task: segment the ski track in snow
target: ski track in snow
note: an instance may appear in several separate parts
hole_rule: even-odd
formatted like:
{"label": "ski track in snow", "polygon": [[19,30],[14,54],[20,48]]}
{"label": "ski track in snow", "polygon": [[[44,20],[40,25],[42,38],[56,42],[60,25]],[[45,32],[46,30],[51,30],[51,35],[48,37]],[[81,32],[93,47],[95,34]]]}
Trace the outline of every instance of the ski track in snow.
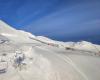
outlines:
{"label": "ski track in snow", "polygon": [[[48,49],[43,48],[38,46],[38,48],[43,50],[46,51],[50,52],[54,55],[59,57],[59,58],[63,60],[67,63],[68,63],[73,66],[74,70],[75,69],[83,76],[84,80],[88,80],[87,76],[80,70],[79,69],[76,65],[71,59],[72,58],[68,58],[70,57],[64,55],[63,57],[61,54],[56,54],[56,52],[51,51]],[[63,54],[63,53],[62,52],[62,54]]]}

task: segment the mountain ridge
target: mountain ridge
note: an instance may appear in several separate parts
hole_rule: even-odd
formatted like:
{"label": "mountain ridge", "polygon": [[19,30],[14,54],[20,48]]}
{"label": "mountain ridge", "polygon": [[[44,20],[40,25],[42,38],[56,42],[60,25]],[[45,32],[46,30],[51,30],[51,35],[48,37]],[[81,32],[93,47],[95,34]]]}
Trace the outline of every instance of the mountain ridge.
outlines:
{"label": "mountain ridge", "polygon": [[0,21],[0,33],[1,37],[4,36],[7,38],[5,39],[10,39],[15,42],[26,42],[31,43],[35,41],[37,42],[41,42],[47,45],[55,46],[60,48],[64,48],[69,47],[74,49],[87,50],[93,50],[91,49],[95,50],[97,48],[93,47],[96,46],[99,50],[100,46],[99,45],[93,44],[89,42],[85,41],[75,42],[68,42],[56,41],[51,39],[44,36],[36,36],[28,32],[26,32],[22,30],[17,30],[13,28],[1,20]]}

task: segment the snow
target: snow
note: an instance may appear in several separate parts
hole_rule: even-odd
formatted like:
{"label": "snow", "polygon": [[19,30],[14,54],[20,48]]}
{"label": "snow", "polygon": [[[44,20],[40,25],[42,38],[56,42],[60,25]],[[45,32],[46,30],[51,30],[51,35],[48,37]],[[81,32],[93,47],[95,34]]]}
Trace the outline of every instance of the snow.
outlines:
{"label": "snow", "polygon": [[55,43],[55,41],[46,37],[42,36],[37,36],[36,38],[42,41],[49,43]]}
{"label": "snow", "polygon": [[[43,36],[38,36],[32,35],[32,34],[21,30],[17,30],[11,27],[2,21],[0,21],[0,71],[0,80],[100,80],[100,69],[99,71],[100,65],[100,54],[99,49],[100,51],[100,45],[93,44],[89,42],[85,41],[75,42],[66,42],[56,41]],[[1,71],[5,70],[7,71],[3,72]],[[55,45],[57,46],[54,46]]]}
{"label": "snow", "polygon": [[5,33],[10,34],[11,32],[11,34],[16,32],[16,30],[15,29],[11,27],[7,24],[1,20],[0,21],[0,33]]}
{"label": "snow", "polygon": [[31,37],[36,37],[30,33],[20,30],[17,30],[11,27],[9,27],[11,26],[5,23],[1,20],[0,21],[0,35],[4,36],[10,39],[15,42],[15,41],[18,42],[22,42],[20,41],[25,42],[29,42],[30,40],[30,42],[32,41],[28,38]]}
{"label": "snow", "polygon": [[9,34],[5,33],[1,33],[1,35],[11,37],[17,37],[17,35]]}

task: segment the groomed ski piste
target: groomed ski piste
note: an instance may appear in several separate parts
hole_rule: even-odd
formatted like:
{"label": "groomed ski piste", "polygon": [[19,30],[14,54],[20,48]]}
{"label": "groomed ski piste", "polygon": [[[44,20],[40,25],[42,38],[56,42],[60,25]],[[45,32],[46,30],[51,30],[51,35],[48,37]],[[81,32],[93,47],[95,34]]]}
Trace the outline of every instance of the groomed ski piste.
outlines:
{"label": "groomed ski piste", "polygon": [[36,36],[24,31],[14,29],[7,24],[1,20],[0,21],[0,80],[100,80],[100,46],[86,41],[74,42],[63,42],[52,40],[46,37],[40,36]]}

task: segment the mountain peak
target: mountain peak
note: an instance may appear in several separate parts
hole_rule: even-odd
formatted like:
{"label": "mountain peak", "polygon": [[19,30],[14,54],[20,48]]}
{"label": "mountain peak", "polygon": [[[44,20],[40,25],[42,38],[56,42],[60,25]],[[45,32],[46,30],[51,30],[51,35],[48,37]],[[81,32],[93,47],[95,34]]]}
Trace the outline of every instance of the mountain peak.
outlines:
{"label": "mountain peak", "polygon": [[17,30],[13,28],[4,22],[5,21],[0,20],[0,33],[12,33],[16,31]]}
{"label": "mountain peak", "polygon": [[28,32],[26,32],[22,30],[17,30],[12,27],[4,22],[5,21],[0,20],[0,35],[10,39],[11,40],[16,42],[20,41],[19,42],[23,41],[22,42],[26,41],[30,42],[29,36],[30,37],[35,37],[35,36]]}

